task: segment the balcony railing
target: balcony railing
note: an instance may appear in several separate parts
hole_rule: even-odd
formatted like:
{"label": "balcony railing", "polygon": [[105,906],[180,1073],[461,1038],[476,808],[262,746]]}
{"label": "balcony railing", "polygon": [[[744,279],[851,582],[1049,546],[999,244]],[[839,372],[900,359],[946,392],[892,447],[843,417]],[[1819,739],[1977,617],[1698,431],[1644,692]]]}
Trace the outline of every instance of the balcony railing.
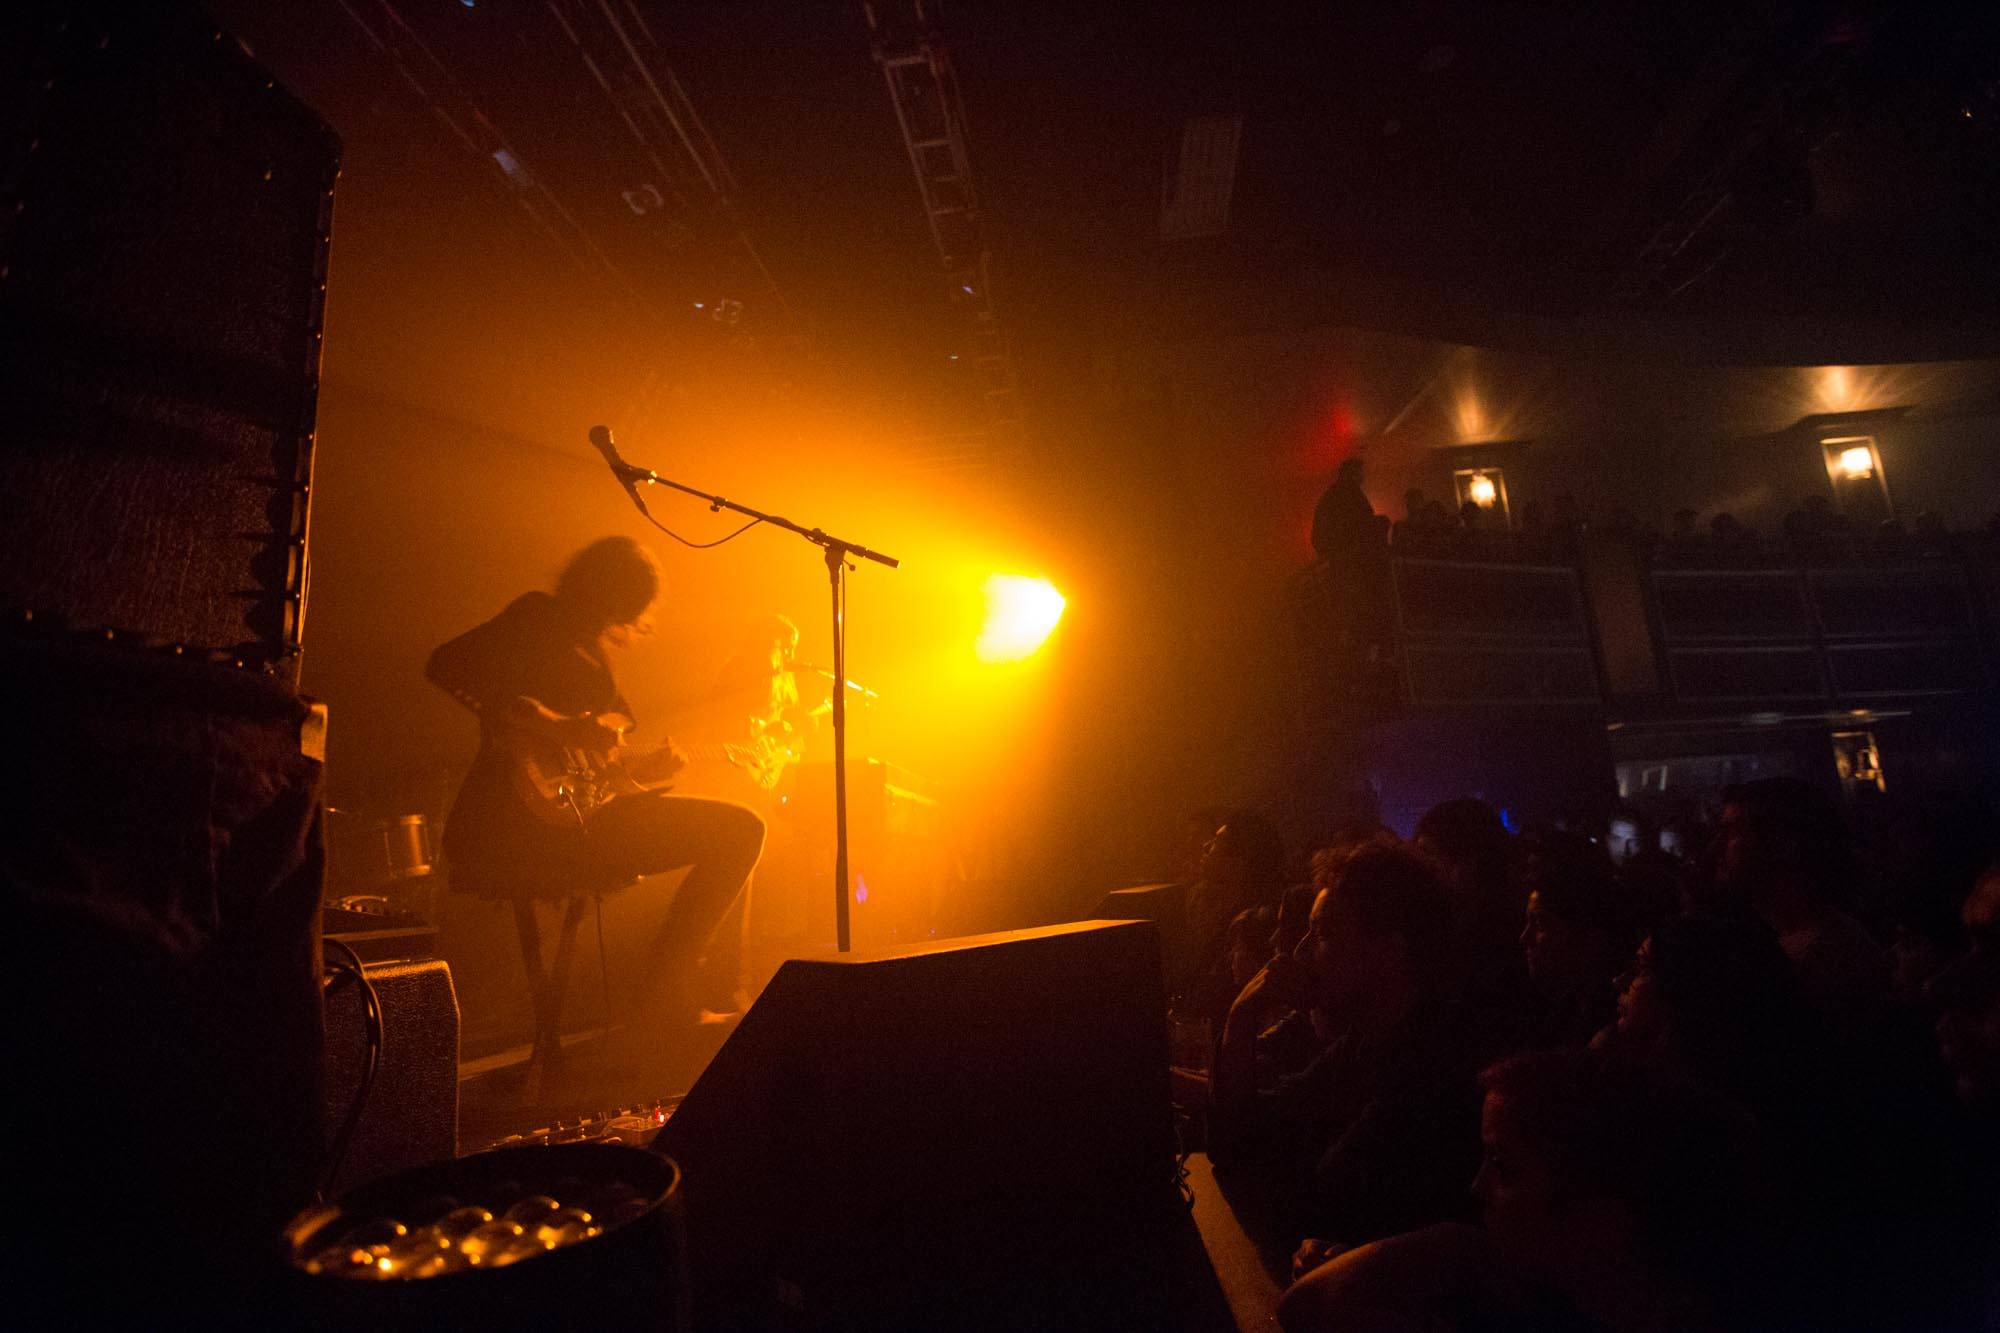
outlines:
{"label": "balcony railing", "polygon": [[[1987,627],[2000,598],[2000,549],[1976,543],[1926,558],[1906,552],[1845,551],[1836,559],[1766,550],[1754,561],[1724,558],[1705,563],[1683,551],[1656,566],[1639,553],[1609,560],[1567,558],[1545,546],[1419,555],[1397,550],[1386,560],[1398,685],[1404,706],[1622,706],[1644,702],[1709,707],[1851,707],[1984,690],[1992,684],[1994,664]],[[1600,620],[1627,625],[1620,651],[1655,669],[1642,693],[1610,694]],[[1300,606],[1325,606],[1340,573],[1318,567],[1298,584]],[[1301,635],[1331,652],[1390,652],[1365,634]],[[1367,605],[1371,597],[1348,591],[1344,606]],[[1600,615],[1617,598],[1628,612]]]}

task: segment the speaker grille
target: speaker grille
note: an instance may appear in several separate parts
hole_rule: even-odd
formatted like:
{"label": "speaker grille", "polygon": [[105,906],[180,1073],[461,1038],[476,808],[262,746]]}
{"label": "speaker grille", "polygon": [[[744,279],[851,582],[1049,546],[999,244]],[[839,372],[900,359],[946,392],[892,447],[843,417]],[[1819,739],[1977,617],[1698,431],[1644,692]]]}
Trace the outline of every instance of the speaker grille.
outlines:
{"label": "speaker grille", "polygon": [[135,6],[47,27],[22,65],[20,133],[6,145],[14,205],[0,233],[0,352],[11,367],[0,401],[10,440],[0,471],[0,603],[88,628],[111,628],[277,664],[294,660],[303,624],[308,488],[336,140],[224,34]]}

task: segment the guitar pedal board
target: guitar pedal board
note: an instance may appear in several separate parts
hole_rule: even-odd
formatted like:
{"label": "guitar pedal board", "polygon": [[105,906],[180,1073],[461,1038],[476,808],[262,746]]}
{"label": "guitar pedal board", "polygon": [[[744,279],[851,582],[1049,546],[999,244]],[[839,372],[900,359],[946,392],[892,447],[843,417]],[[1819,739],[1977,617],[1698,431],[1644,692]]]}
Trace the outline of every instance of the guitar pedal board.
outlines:
{"label": "guitar pedal board", "polygon": [[559,1117],[551,1124],[508,1136],[484,1145],[480,1150],[586,1142],[620,1143],[634,1147],[646,1147],[679,1105],[681,1098],[677,1096],[643,1104],[579,1115],[573,1119]]}

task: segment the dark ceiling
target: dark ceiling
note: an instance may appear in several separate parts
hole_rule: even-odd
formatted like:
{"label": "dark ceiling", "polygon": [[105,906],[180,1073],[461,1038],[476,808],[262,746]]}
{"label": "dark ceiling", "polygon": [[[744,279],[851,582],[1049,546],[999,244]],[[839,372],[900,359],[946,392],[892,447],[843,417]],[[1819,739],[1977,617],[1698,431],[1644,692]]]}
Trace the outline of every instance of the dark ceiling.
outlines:
{"label": "dark ceiling", "polygon": [[[958,74],[999,299],[1030,394],[1088,344],[1148,347],[1218,331],[1351,323],[1457,341],[1703,361],[1886,362],[2000,353],[2000,5],[1679,3],[1027,5],[965,0],[926,11]],[[633,403],[724,374],[900,404],[914,431],[951,431],[967,404],[964,310],[949,298],[860,4],[630,0],[307,0],[280,6],[218,0],[219,17],[336,127],[348,145],[335,259],[350,348],[328,372],[421,403],[506,402],[505,381],[586,357],[609,364]],[[1189,117],[1242,118],[1228,230],[1218,237],[1162,241],[1160,204]],[[425,353],[454,338],[474,350],[440,370]],[[876,11],[907,36],[915,20],[885,0]]]}

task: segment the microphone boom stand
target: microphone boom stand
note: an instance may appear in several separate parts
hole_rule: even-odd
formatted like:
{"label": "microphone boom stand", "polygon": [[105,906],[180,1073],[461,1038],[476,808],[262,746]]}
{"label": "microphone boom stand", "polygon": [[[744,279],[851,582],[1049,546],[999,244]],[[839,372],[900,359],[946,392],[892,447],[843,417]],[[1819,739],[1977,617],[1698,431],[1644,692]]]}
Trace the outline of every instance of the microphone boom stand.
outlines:
{"label": "microphone boom stand", "polygon": [[[808,529],[782,516],[761,511],[682,484],[606,454],[614,472],[629,490],[637,483],[663,486],[706,502],[712,512],[728,510],[759,522],[782,528],[822,548],[829,578],[833,634],[833,673],[835,680],[832,711],[834,746],[836,943],[839,952],[849,952],[851,945],[845,752],[846,730],[846,687],[844,637],[844,596],[849,557],[870,560],[890,568],[900,567],[897,559],[854,542],[843,540],[816,528]],[[645,508],[634,489],[633,496],[644,514]]]}

